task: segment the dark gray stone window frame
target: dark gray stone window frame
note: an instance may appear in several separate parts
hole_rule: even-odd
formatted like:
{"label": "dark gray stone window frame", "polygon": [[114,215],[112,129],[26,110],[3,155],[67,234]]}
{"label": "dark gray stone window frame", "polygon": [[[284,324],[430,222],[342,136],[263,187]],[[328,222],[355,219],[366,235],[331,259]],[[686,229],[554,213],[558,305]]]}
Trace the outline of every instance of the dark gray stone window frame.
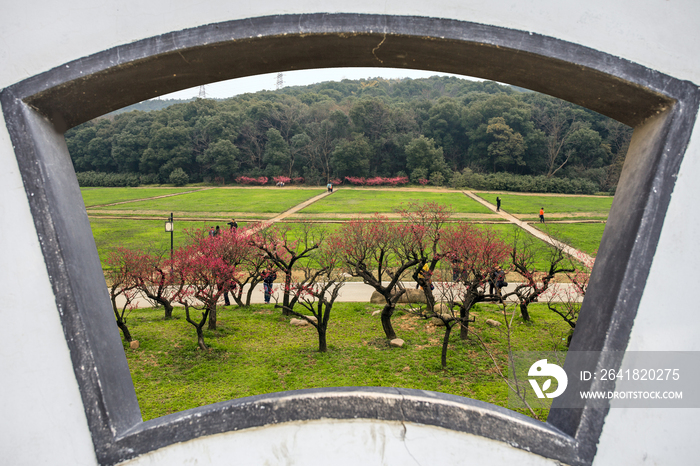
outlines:
{"label": "dark gray stone window frame", "polygon": [[[261,17],[202,26],[142,40],[81,58],[1,90],[0,102],[15,151],[74,367],[99,464],[114,464],[162,447],[208,435],[285,422],[326,419],[369,419],[412,422],[478,435],[569,464],[591,464],[609,407],[559,408],[567,401],[558,398],[545,424],[496,406],[447,394],[405,389],[360,387],[301,390],[231,400],[143,422],[113,316],[89,223],[63,136],[66,129],[113,110],[177,90],[231,78],[288,70],[348,66],[379,66],[444,71],[500,81],[546,93],[592,109],[636,128],[571,348],[580,351],[625,350],[656,247],[677,174],[697,116],[699,90],[693,84],[595,50],[542,35],[460,21],[420,17],[344,14],[316,14]],[[593,381],[583,388],[608,389],[601,381]],[[599,365],[618,368],[620,361],[600,361]]]}

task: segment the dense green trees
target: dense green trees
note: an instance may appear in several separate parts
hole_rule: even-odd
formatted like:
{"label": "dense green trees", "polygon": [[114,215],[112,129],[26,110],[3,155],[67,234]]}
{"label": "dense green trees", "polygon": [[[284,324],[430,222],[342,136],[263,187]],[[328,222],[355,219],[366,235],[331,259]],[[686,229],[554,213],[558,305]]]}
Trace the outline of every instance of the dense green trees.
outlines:
{"label": "dense green trees", "polygon": [[[347,176],[408,176],[414,181],[425,178],[436,184],[467,182],[466,169],[484,179],[502,173],[549,178],[580,179],[600,190],[614,190],[629,143],[632,129],[593,112],[554,98],[491,82],[475,82],[457,78],[437,77],[415,80],[370,80],[331,82],[244,95],[224,100],[195,100],[145,112],[137,110],[108,115],[67,131],[66,141],[77,172],[115,173],[133,182],[168,182],[176,169],[182,170],[192,182],[217,180],[230,183],[236,176],[304,177],[309,184],[325,184],[329,179]],[[80,175],[81,182],[101,177]],[[149,102],[143,108],[155,108]]]}

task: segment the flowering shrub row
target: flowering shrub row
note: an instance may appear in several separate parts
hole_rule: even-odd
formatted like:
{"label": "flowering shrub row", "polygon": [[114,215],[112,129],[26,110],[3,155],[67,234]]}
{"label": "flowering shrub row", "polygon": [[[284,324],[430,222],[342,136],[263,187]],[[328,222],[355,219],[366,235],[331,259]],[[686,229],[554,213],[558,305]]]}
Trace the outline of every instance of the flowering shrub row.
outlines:
{"label": "flowering shrub row", "polygon": [[236,178],[236,182],[240,184],[247,184],[245,185],[256,184],[263,185],[267,183],[268,182],[268,178],[263,176],[261,177],[256,178],[252,178],[244,176],[240,176]]}
{"label": "flowering shrub row", "polygon": [[359,177],[352,177],[346,176],[345,180],[354,185],[365,185],[369,186],[388,185],[392,186],[403,185],[408,183],[408,177],[404,176],[400,177],[386,177],[388,178],[380,177],[367,178]]}

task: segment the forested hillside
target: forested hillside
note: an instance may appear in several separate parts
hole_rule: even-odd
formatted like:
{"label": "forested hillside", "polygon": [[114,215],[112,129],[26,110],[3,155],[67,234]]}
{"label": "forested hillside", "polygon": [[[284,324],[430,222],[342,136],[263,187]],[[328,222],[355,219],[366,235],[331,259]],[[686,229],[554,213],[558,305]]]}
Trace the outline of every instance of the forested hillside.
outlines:
{"label": "forested hillside", "polygon": [[[151,111],[130,111],[93,120],[66,132],[66,140],[76,171],[123,174],[111,178],[118,184],[168,183],[174,180],[233,182],[237,176],[304,178],[307,184],[324,184],[330,179],[379,176],[386,177],[407,176],[414,182],[429,180],[432,184],[468,185],[474,177],[502,176],[506,173],[531,176],[541,180],[574,179],[587,182],[585,191],[614,191],[631,135],[631,128],[591,111],[548,96],[490,82],[477,82],[451,77],[434,77],[427,79],[341,81],[248,94],[224,100],[199,99]],[[78,176],[82,184],[90,184],[90,173]]]}

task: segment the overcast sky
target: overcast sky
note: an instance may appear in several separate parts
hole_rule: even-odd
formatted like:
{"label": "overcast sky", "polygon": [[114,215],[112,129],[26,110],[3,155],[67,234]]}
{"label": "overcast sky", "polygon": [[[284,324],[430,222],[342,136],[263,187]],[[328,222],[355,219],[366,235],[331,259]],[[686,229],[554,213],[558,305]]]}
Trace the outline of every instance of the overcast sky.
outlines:
{"label": "overcast sky", "polygon": [[[287,72],[283,73],[283,87],[307,85],[327,81],[340,81],[344,79],[357,80],[357,79],[382,77],[386,79],[407,78],[417,79],[433,76],[454,76],[475,81],[480,79],[470,77],[429,71],[387,68],[327,68],[329,69],[306,70]],[[205,88],[206,96],[210,98],[227,98],[240,94],[257,92],[263,90],[275,90],[277,82],[277,73],[272,73],[209,84]],[[199,96],[199,86],[165,95],[161,98],[167,99],[187,99]]]}

